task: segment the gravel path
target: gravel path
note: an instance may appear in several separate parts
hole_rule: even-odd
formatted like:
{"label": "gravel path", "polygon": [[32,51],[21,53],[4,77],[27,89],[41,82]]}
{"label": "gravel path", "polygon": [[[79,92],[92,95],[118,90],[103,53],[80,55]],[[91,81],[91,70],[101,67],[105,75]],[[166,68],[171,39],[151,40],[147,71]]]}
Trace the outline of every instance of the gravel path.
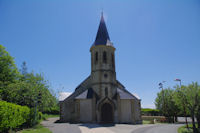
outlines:
{"label": "gravel path", "polygon": [[78,124],[60,123],[56,123],[54,122],[58,120],[58,118],[50,118],[47,120],[42,122],[42,126],[43,125],[48,128],[54,133],[177,133],[178,126],[179,127],[183,125],[181,124],[150,124],[140,125],[122,124],[108,124],[104,125],[96,124]]}

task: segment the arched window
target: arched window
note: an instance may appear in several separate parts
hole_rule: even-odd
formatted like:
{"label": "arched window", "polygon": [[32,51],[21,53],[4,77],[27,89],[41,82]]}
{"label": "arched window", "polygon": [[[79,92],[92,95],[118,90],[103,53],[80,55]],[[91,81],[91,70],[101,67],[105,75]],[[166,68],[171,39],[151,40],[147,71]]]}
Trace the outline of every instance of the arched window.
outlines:
{"label": "arched window", "polygon": [[103,63],[107,63],[107,56],[105,50],[103,53]]}
{"label": "arched window", "polygon": [[115,55],[111,54],[112,66],[113,68],[114,66],[114,56]]}
{"label": "arched window", "polygon": [[108,96],[108,88],[106,86],[105,91],[105,96]]}
{"label": "arched window", "polygon": [[95,63],[99,62],[98,61],[98,52],[96,52],[95,55]]}

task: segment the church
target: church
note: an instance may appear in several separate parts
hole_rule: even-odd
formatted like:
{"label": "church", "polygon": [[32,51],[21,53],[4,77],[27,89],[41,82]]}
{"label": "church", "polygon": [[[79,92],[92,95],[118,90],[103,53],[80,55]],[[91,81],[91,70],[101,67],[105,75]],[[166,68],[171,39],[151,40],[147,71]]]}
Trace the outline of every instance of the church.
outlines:
{"label": "church", "polygon": [[115,62],[115,48],[110,40],[110,38],[106,26],[103,15],[102,13],[100,22],[95,41],[94,42],[90,49],[91,55],[91,73],[75,90],[72,94],[63,100],[59,102],[60,106],[60,122],[91,123],[123,123],[138,124],[142,123],[141,116],[141,100],[126,90],[126,88],[116,79]]}

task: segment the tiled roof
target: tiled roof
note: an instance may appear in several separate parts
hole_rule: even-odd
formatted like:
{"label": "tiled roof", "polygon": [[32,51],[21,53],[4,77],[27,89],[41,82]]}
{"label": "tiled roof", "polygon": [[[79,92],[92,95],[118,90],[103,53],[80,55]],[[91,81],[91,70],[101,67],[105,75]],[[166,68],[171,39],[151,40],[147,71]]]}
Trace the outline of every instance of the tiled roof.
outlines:
{"label": "tiled roof", "polygon": [[119,95],[121,100],[122,99],[135,99],[135,97],[129,93],[125,91],[124,91],[121,89],[117,88],[117,92]]}
{"label": "tiled roof", "polygon": [[93,88],[90,88],[86,90],[76,97],[74,98],[77,99],[88,99],[92,98],[94,93],[92,89]]}

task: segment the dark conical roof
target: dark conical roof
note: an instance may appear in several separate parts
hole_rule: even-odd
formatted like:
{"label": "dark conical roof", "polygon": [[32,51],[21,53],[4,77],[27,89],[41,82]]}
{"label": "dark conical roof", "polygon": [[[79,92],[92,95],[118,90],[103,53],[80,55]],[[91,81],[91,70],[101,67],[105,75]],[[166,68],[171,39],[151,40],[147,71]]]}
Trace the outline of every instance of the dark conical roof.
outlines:
{"label": "dark conical roof", "polygon": [[103,14],[104,13],[102,13],[100,22],[98,30],[94,44],[95,45],[107,45],[107,41],[111,42],[110,41],[109,34],[108,33],[104,19]]}

